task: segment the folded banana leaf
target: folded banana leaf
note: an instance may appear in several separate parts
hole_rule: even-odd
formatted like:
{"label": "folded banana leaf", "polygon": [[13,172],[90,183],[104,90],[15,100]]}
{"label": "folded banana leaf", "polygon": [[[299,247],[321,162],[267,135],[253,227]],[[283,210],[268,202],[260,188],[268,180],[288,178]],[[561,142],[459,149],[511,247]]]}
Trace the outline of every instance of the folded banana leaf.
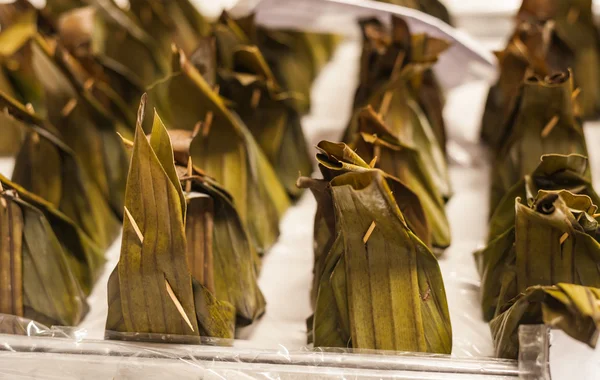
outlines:
{"label": "folded banana leaf", "polygon": [[311,33],[288,30],[272,30],[256,25],[253,14],[236,21],[249,37],[251,42],[258,47],[272,71],[274,76],[283,89],[293,95],[294,107],[301,115],[310,112],[310,99],[312,84],[323,68],[332,57],[342,37],[331,34]]}
{"label": "folded banana leaf", "polygon": [[[384,174],[379,170],[348,171],[320,185],[330,196],[329,214],[335,213],[333,220],[334,240],[324,258],[324,264],[319,279],[311,333],[316,347],[344,347],[419,352],[450,353],[452,344],[451,327],[443,281],[437,260],[426,245],[411,231],[390,187]],[[321,202],[322,197],[316,199]]]}
{"label": "folded banana leaf", "polygon": [[514,223],[506,230],[492,240],[485,249],[476,253],[476,259],[482,280],[482,303],[484,318],[490,320],[500,314],[507,303],[530,286],[551,286],[561,282],[586,286],[600,287],[600,269],[597,264],[600,259],[600,250],[597,207],[589,196],[574,194],[566,190],[555,191],[539,190],[534,199],[528,202],[524,199],[516,198],[515,207]]}
{"label": "folded banana leaf", "polygon": [[596,347],[597,342],[600,331],[600,289],[592,287],[587,287],[564,283],[560,283],[555,286],[534,286],[527,289],[504,307],[501,314],[490,323],[497,356],[502,358],[517,359],[519,347],[518,340],[518,327],[522,324],[545,324],[553,328],[562,330],[570,336],[588,345],[592,348]]}
{"label": "folded banana leaf", "polygon": [[[188,248],[192,245],[198,249],[204,245],[212,250],[213,264],[210,264],[212,272],[213,290],[218,299],[226,300],[235,307],[237,318],[236,325],[241,326],[248,325],[264,314],[266,302],[257,283],[260,260],[236,209],[230,194],[189,160],[189,146],[192,140],[192,131],[172,130],[168,132],[172,142],[178,175],[187,196],[195,200],[195,204],[188,202],[186,229]],[[201,234],[192,232],[211,224],[212,235],[207,233]]]}
{"label": "folded banana leaf", "polygon": [[595,22],[592,6],[593,0],[524,0],[516,19],[534,23],[541,23],[551,20],[555,26],[555,39],[568,48],[573,56],[572,68],[574,72],[576,85],[581,88],[581,103],[582,113],[585,118],[596,118],[600,113],[600,34]]}
{"label": "folded banana leaf", "polygon": [[[511,187],[528,174],[533,172],[539,164],[540,157],[546,154],[579,154],[588,157],[585,137],[583,133],[581,119],[575,114],[575,101],[573,95],[573,83],[571,74],[567,72],[543,78],[533,76],[526,79],[504,128],[505,132],[501,140],[503,144],[496,153],[492,168],[492,187],[490,201],[490,210],[495,210],[501,200]],[[583,175],[590,177],[589,167]]]}
{"label": "folded banana leaf", "polygon": [[450,15],[447,9],[443,3],[438,0],[376,0],[378,1],[411,8],[416,9],[435,17],[440,19],[448,24],[452,25],[452,20]]}
{"label": "folded banana leaf", "polygon": [[[108,301],[109,307],[106,328],[109,332],[164,334],[176,336],[207,336],[225,338],[232,338],[234,333],[235,310],[232,304],[217,299],[209,288],[213,286],[209,269],[194,267],[195,279],[188,262],[210,261],[210,252],[203,250],[201,238],[188,249],[185,226],[187,201],[182,190],[174,163],[173,152],[168,134],[160,118],[154,118],[151,139],[147,140],[141,127],[144,117],[146,102],[143,96],[138,115],[138,120],[126,190],[125,214],[120,261],[108,281]],[[200,224],[199,228],[205,239],[204,227]],[[193,253],[195,257],[190,261],[187,256]],[[194,220],[186,219],[194,225]]]}
{"label": "folded banana leaf", "polygon": [[[173,74],[148,90],[148,105],[156,108],[169,128],[194,131],[194,136],[190,148],[190,153],[194,164],[212,177],[232,195],[237,210],[259,252],[264,253],[277,239],[279,232],[278,226],[280,218],[289,206],[290,202],[285,190],[268,160],[241,119],[227,107],[227,104],[207,82],[182,52],[178,52],[173,59]],[[148,118],[144,123],[149,124]]]}
{"label": "folded banana leaf", "polygon": [[561,155],[552,154],[542,156],[539,166],[531,173],[524,177],[510,189],[502,199],[490,218],[490,224],[487,242],[491,242],[515,224],[515,199],[520,198],[524,204],[531,204],[537,195],[539,190],[550,190],[554,191],[565,190],[575,194],[580,194],[589,196],[594,204],[600,205],[600,198],[593,188],[588,175],[588,159],[580,155]]}
{"label": "folded banana leaf", "polygon": [[[417,141],[411,140],[410,136],[397,135],[370,106],[359,111],[356,116],[357,132],[350,146],[366,161],[375,163],[375,167],[379,168],[390,175],[398,178],[410,188],[419,198],[425,213],[426,220],[431,230],[431,238],[426,241],[431,241],[432,246],[441,249],[448,247],[451,242],[451,235],[449,223],[445,211],[445,203],[440,189],[441,181],[435,176],[432,161],[420,147]],[[444,160],[440,160],[441,165]]]}
{"label": "folded banana leaf", "polygon": [[235,103],[236,112],[248,128],[276,171],[279,178],[292,198],[296,198],[301,195],[301,190],[294,185],[299,173],[309,175],[312,171],[312,164],[300,121],[300,116],[295,107],[295,94],[284,91],[279,85],[258,47],[252,45],[249,39],[235,23],[225,15],[215,27],[215,32],[219,72],[219,84],[222,95]]}
{"label": "folded banana leaf", "polygon": [[[427,150],[432,157],[439,156],[443,162],[446,142],[446,134],[442,112],[444,104],[443,94],[431,69],[439,57],[449,46],[447,42],[421,34],[412,35],[405,20],[393,16],[391,29],[383,25],[378,19],[369,19],[362,22],[363,42],[359,84],[354,101],[355,112],[369,104],[380,113],[385,121],[398,134],[412,135],[420,145],[420,149]],[[356,120],[353,119],[344,134],[344,141],[351,141],[357,129]],[[440,163],[438,170],[445,182],[444,196],[449,196],[449,186],[445,166]]]}
{"label": "folded banana leaf", "polygon": [[49,325],[76,326],[88,311],[84,294],[71,268],[68,257],[44,213],[23,199],[13,190],[3,190],[0,185],[0,313],[13,315],[30,319]]}
{"label": "folded banana leaf", "polygon": [[311,292],[311,299],[314,308],[316,302],[319,285],[324,270],[325,270],[328,254],[337,237],[336,224],[334,206],[328,183],[338,176],[347,173],[378,173],[385,179],[387,186],[391,189],[394,201],[398,206],[409,229],[427,246],[431,245],[431,232],[419,196],[415,193],[400,180],[378,169],[374,169],[357,154],[345,144],[322,141],[317,146],[318,151],[317,158],[324,180],[315,180],[310,178],[302,177],[298,180],[298,187],[309,188],[315,197],[318,205],[315,219],[314,236],[314,242],[315,252],[313,286]]}
{"label": "folded banana leaf", "polygon": [[551,22],[540,24],[525,22],[521,22],[517,26],[505,49],[497,53],[500,69],[498,81],[490,89],[486,103],[481,128],[481,137],[484,142],[494,149],[498,149],[502,142],[502,138],[505,133],[506,121],[518,98],[524,79],[533,74],[544,77],[556,72],[566,72],[574,63],[574,57],[572,52],[569,48],[556,34],[555,24]]}

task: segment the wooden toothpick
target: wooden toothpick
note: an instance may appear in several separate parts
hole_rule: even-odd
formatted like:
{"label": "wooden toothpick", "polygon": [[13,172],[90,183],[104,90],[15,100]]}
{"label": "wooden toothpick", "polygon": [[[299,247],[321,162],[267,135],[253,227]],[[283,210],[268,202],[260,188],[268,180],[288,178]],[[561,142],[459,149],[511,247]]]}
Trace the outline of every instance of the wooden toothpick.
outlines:
{"label": "wooden toothpick", "polygon": [[569,234],[565,232],[561,237],[560,240],[560,245],[563,245],[566,240],[568,239],[569,235]]}
{"label": "wooden toothpick", "polygon": [[168,281],[165,276],[165,283],[167,292],[175,306],[180,314],[192,331],[195,331],[192,325],[190,320],[185,312],[185,311],[182,305],[174,293],[174,292]]}
{"label": "wooden toothpick", "polygon": [[559,118],[558,116],[554,116],[543,129],[541,133],[541,137],[544,138],[546,138],[551,132],[558,123],[559,122]]}
{"label": "wooden toothpick", "polygon": [[64,117],[67,117],[74,109],[77,105],[77,99],[73,98],[67,102],[61,111],[61,115]]}
{"label": "wooden toothpick", "polygon": [[191,180],[193,173],[193,167],[192,160],[191,156],[188,157],[187,170],[187,175],[189,179],[187,180],[186,181],[186,193],[190,193],[192,189],[192,180]]}
{"label": "wooden toothpick", "polygon": [[260,102],[261,98],[261,93],[260,89],[257,88],[253,90],[253,91],[251,99],[251,105],[252,109],[256,109],[258,106]]}
{"label": "wooden toothpick", "polygon": [[365,245],[368,241],[374,230],[376,226],[376,222],[374,221],[373,221],[370,226],[363,238],[363,242]]}
{"label": "wooden toothpick", "polygon": [[368,165],[372,168],[374,168],[377,162],[378,158],[378,156],[375,156]]}
{"label": "wooden toothpick", "polygon": [[206,115],[203,124],[203,136],[205,137],[209,134],[211,126],[213,119],[214,116],[212,111],[208,111]]}
{"label": "wooden toothpick", "polygon": [[134,230],[138,238],[143,245],[144,239],[144,237],[136,222],[126,206],[124,207],[125,213],[131,223]]}

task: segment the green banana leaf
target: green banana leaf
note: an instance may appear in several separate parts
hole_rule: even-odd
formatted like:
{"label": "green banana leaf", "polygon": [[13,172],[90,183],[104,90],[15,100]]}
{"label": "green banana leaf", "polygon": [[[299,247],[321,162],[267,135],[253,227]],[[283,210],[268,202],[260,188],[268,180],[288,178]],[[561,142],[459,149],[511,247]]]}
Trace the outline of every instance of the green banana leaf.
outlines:
{"label": "green banana leaf", "polygon": [[328,183],[335,216],[335,239],[326,257],[324,269],[319,279],[312,333],[316,347],[345,347],[419,352],[450,353],[452,344],[451,326],[443,282],[437,260],[426,245],[411,231],[398,205],[383,173],[375,170],[340,173]]}
{"label": "green banana leaf", "polygon": [[49,325],[76,326],[88,311],[84,294],[72,270],[67,255],[43,212],[20,198],[14,190],[7,190],[0,194],[0,261],[0,313],[9,314],[27,318]]}
{"label": "green banana leaf", "polygon": [[419,196],[415,193],[400,180],[378,169],[373,169],[358,155],[345,144],[322,141],[317,146],[318,151],[317,158],[324,180],[318,180],[302,177],[298,180],[298,186],[304,188],[310,188],[318,203],[314,229],[315,252],[313,286],[311,292],[311,300],[314,306],[317,297],[318,287],[323,272],[327,266],[328,254],[338,234],[335,227],[335,214],[333,201],[327,184],[338,176],[347,173],[362,173],[373,172],[380,173],[385,179],[402,214],[409,229],[427,246],[431,245],[431,233]]}
{"label": "green banana leaf", "polygon": [[600,258],[600,236],[597,231],[598,221],[597,207],[587,195],[574,194],[566,190],[539,190],[535,198],[526,203],[526,199],[516,198],[514,222],[506,231],[494,238],[485,249],[476,253],[476,259],[482,280],[482,307],[485,320],[489,320],[499,315],[506,304],[530,286],[551,286],[561,282],[586,286],[600,287],[600,269],[596,264]]}
{"label": "green banana leaf", "polygon": [[[126,190],[125,214],[121,256],[108,284],[109,308],[106,327],[107,331],[134,333],[165,334],[177,336],[195,336],[204,335],[225,338],[233,338],[234,318],[233,306],[214,297],[208,287],[193,278],[189,267],[185,225],[186,211],[186,200],[178,178],[168,132],[159,117],[154,118],[152,134],[149,143],[140,127],[145,115],[146,100],[144,95],[138,114],[138,120]],[[201,281],[212,286],[205,276]],[[207,252],[196,252],[208,257]]]}
{"label": "green banana leaf", "polygon": [[555,24],[551,22],[540,24],[525,22],[520,22],[509,40],[505,49],[496,53],[500,67],[499,78],[495,85],[491,87],[487,98],[481,128],[481,137],[484,142],[494,149],[498,149],[502,142],[502,138],[505,133],[506,122],[516,102],[524,80],[530,73],[543,77],[556,72],[566,72],[574,63],[573,52],[560,39],[556,34]]}
{"label": "green banana leaf", "polygon": [[375,167],[380,169],[392,176],[398,178],[418,196],[424,210],[427,223],[430,227],[432,236],[425,241],[430,241],[433,247],[443,249],[449,246],[451,242],[451,235],[449,223],[445,211],[445,203],[439,187],[439,181],[435,180],[431,161],[426,158],[428,152],[424,153],[419,144],[404,136],[398,136],[370,106],[359,111],[356,116],[357,133],[350,145],[357,153],[367,161],[375,163]]}
{"label": "green banana leaf", "polygon": [[291,93],[284,91],[279,85],[258,47],[251,45],[248,39],[232,20],[224,16],[215,27],[216,46],[219,59],[219,83],[222,95],[234,103],[236,112],[248,128],[276,171],[280,180],[292,198],[301,196],[301,190],[295,184],[299,172],[305,175],[312,173],[312,164],[300,121],[300,116],[295,107],[296,97]]}
{"label": "green banana leaf", "polygon": [[[443,161],[446,142],[446,132],[442,113],[444,104],[443,94],[431,69],[439,57],[449,46],[447,42],[421,34],[412,35],[405,20],[393,16],[391,30],[375,19],[364,20],[361,24],[363,39],[359,84],[354,101],[355,112],[366,106],[370,105],[380,113],[385,121],[397,134],[413,135],[421,149],[430,151],[431,156],[440,156]],[[356,120],[352,119],[344,135],[344,141],[351,141],[357,129]],[[450,192],[447,178],[444,178],[444,196],[448,197]],[[446,169],[441,165],[437,170],[443,177]]]}
{"label": "green banana leaf", "polygon": [[522,20],[532,23],[538,23],[550,20],[555,24],[555,37],[572,52],[573,59],[572,68],[575,74],[575,82],[581,90],[581,103],[582,113],[585,118],[596,118],[600,113],[600,38],[599,31],[596,25],[592,8],[593,0],[524,0],[517,16],[517,20]]}
{"label": "green banana leaf", "polygon": [[341,41],[341,37],[331,34],[311,33],[279,29],[273,30],[255,25],[255,14],[236,20],[237,24],[247,35],[251,43],[257,46],[263,55],[274,76],[283,89],[293,95],[294,107],[301,115],[309,113],[311,105],[310,99],[312,84],[323,68],[333,56],[338,45]]}
{"label": "green banana leaf", "polygon": [[173,75],[148,90],[148,105],[156,108],[167,125],[172,129],[195,130],[189,151],[195,165],[201,168],[208,175],[212,177],[232,195],[237,210],[259,252],[264,253],[277,239],[279,232],[278,226],[279,220],[290,204],[290,200],[270,163],[239,116],[229,109],[226,102],[215,92],[182,52],[178,52],[173,59]]}
{"label": "green banana leaf", "polygon": [[419,10],[440,19],[448,24],[452,25],[452,20],[450,15],[444,4],[438,0],[376,0],[378,1],[411,8]]}
{"label": "green banana leaf", "polygon": [[490,323],[495,346],[496,356],[503,358],[517,359],[519,347],[518,340],[518,327],[522,324],[545,324],[553,328],[562,330],[570,336],[590,346],[595,349],[600,329],[600,289],[592,287],[587,287],[564,283],[560,283],[555,286],[534,286],[527,289],[503,308],[502,313]]}
{"label": "green banana leaf", "polygon": [[[573,83],[571,74],[567,72],[543,78],[534,76],[526,79],[504,128],[505,133],[502,139],[503,143],[501,147],[496,153],[492,168],[492,187],[490,201],[490,210],[495,210],[501,200],[511,187],[528,174],[534,171],[539,164],[540,157],[546,154],[579,154],[587,157],[587,148],[580,118],[576,115],[573,97]],[[583,175],[590,177],[589,167]]]}

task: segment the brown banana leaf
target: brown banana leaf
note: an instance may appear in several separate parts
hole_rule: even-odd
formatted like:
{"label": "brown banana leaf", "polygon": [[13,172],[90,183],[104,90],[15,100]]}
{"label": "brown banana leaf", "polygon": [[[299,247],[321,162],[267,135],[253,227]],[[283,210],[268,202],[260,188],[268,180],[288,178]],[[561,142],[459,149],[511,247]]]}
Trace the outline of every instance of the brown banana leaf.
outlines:
{"label": "brown banana leaf", "polygon": [[[391,30],[384,26],[380,21],[373,19],[366,20],[361,23],[363,38],[359,86],[355,95],[354,106],[355,113],[369,104],[380,113],[386,122],[397,134],[414,135],[415,141],[423,145],[419,149],[427,149],[431,155],[441,155],[442,161],[446,143],[446,132],[442,113],[444,104],[443,94],[431,69],[439,57],[449,46],[447,42],[421,34],[412,35],[404,19],[394,17]],[[357,129],[356,120],[353,119],[344,134],[344,141],[351,141]],[[445,197],[449,197],[449,189],[443,188]],[[437,170],[443,174],[445,168],[441,167]],[[444,187],[450,187],[446,177]]]}
{"label": "brown banana leaf", "polygon": [[[540,157],[546,154],[579,154],[587,157],[587,148],[580,118],[576,114],[574,110],[573,87],[572,76],[567,72],[543,78],[531,77],[526,80],[514,105],[510,117],[506,120],[505,133],[502,139],[503,143],[500,149],[496,153],[492,168],[492,188],[490,200],[490,210],[495,210],[500,201],[509,190],[513,186],[526,175],[533,172],[539,164]],[[589,169],[583,174],[589,178],[590,174]]]}
{"label": "brown banana leaf", "polygon": [[450,15],[444,4],[438,0],[378,0],[378,1],[411,8],[419,10],[440,19],[448,24],[452,25],[452,20]]}
{"label": "brown banana leaf", "polygon": [[215,92],[181,51],[174,58],[173,74],[167,79],[158,83],[149,90],[149,106],[156,107],[166,124],[172,129],[194,130],[194,136],[189,150],[194,164],[212,177],[232,195],[237,210],[259,252],[264,253],[277,239],[279,232],[278,226],[279,220],[291,203],[274,170],[241,119],[227,107],[226,102]]}
{"label": "brown banana leaf", "polygon": [[561,41],[572,53],[573,61],[571,67],[575,75],[575,83],[581,90],[580,98],[582,113],[585,118],[597,118],[600,113],[600,34],[594,18],[592,7],[592,0],[524,0],[516,19],[532,23],[541,23],[551,20],[554,24],[556,39]]}
{"label": "brown banana leaf", "polygon": [[0,314],[0,334],[6,334],[28,336],[33,336],[44,335],[51,330],[50,328],[32,320],[7,314]]}
{"label": "brown banana leaf", "polygon": [[[359,155],[369,162],[375,162],[375,167],[399,179],[417,195],[423,207],[427,223],[431,230],[431,238],[425,241],[431,241],[431,246],[442,249],[448,247],[451,242],[451,235],[449,223],[445,211],[445,203],[440,188],[440,180],[434,173],[432,161],[427,159],[427,153],[422,150],[417,142],[396,134],[370,106],[359,111],[356,116],[357,133],[350,145]],[[440,165],[444,160],[440,160]]]}
{"label": "brown banana leaf", "polygon": [[188,263],[186,235],[184,220],[186,213],[186,200],[177,176],[171,144],[165,127],[157,116],[153,122],[153,132],[149,142],[141,129],[146,103],[144,95],[138,114],[138,120],[126,190],[124,229],[120,260],[108,282],[109,306],[106,330],[120,332],[162,334],[181,336],[198,336],[202,334],[221,334],[216,337],[233,338],[234,314],[232,305],[215,299],[207,288],[198,282],[194,284]]}
{"label": "brown banana leaf", "polygon": [[488,244],[486,248],[476,253],[479,271],[482,278],[482,303],[484,318],[490,320],[501,313],[502,308],[512,299],[532,285],[550,286],[562,282],[586,286],[600,287],[600,269],[596,264],[600,258],[600,235],[598,235],[597,207],[588,195],[577,195],[565,190],[557,191],[539,190],[534,200],[529,204],[523,204],[520,198],[515,199],[515,209],[514,224]]}
{"label": "brown banana leaf", "polygon": [[375,170],[342,173],[331,180],[328,187],[335,212],[335,227],[336,237],[326,257],[324,270],[320,276],[312,330],[315,346],[344,347],[421,352],[450,353],[452,344],[451,327],[443,282],[437,260],[426,245],[410,230],[383,173]]}
{"label": "brown banana leaf", "polygon": [[485,107],[481,129],[481,137],[484,142],[494,149],[498,149],[502,142],[502,138],[505,133],[506,122],[519,95],[524,79],[533,74],[543,77],[550,75],[556,72],[566,72],[574,63],[573,51],[556,35],[555,25],[552,21],[541,24],[521,22],[517,26],[506,47],[503,51],[496,53],[499,61],[500,71],[498,80],[495,85],[490,88]]}
{"label": "brown banana leaf", "polygon": [[11,189],[0,193],[0,313],[24,317],[49,325],[76,326],[88,311],[84,294],[72,270],[68,256],[43,212],[19,197],[18,193]]}
{"label": "brown banana leaf", "polygon": [[380,173],[385,179],[393,194],[394,199],[403,215],[409,229],[427,246],[431,246],[431,232],[419,197],[400,180],[378,169],[373,169],[359,156],[345,144],[323,141],[316,147],[319,151],[317,158],[324,180],[317,180],[301,177],[298,182],[299,187],[309,188],[317,200],[318,205],[314,228],[315,254],[313,286],[311,292],[311,300],[314,306],[317,296],[318,286],[323,272],[327,266],[328,254],[338,234],[335,228],[335,211],[328,184],[332,180],[338,176],[347,173],[356,173],[375,172]]}
{"label": "brown banana leaf", "polygon": [[56,136],[60,134],[53,125],[18,102],[4,94],[0,93],[0,105],[7,110],[7,115],[18,121],[29,131],[24,143],[17,157],[13,177],[13,181],[47,201],[71,219],[101,248],[105,248],[109,246],[119,232],[120,222],[116,213],[111,207],[108,200],[96,183],[82,167],[76,154]]}
{"label": "brown banana leaf", "polygon": [[310,112],[310,99],[312,84],[322,69],[329,61],[342,38],[332,34],[310,33],[287,30],[272,30],[256,25],[253,14],[241,19],[235,20],[248,36],[251,42],[259,48],[277,81],[283,89],[293,95],[294,107],[301,115]]}
{"label": "brown banana leaf", "polygon": [[587,344],[592,348],[596,347],[597,342],[600,331],[600,289],[592,287],[587,287],[564,283],[560,283],[555,286],[534,286],[527,289],[503,308],[502,313],[490,323],[496,351],[496,356],[503,358],[517,359],[519,347],[518,340],[518,327],[522,324],[545,324],[553,328],[562,330],[573,338]]}
{"label": "brown banana leaf", "polygon": [[295,107],[295,94],[284,91],[279,85],[258,47],[250,44],[249,40],[236,25],[234,21],[223,16],[220,23],[215,26],[217,53],[219,60],[219,83],[222,95],[235,103],[236,112],[248,128],[276,171],[280,180],[292,198],[301,196],[301,190],[295,184],[298,174],[310,175],[312,171],[312,164],[300,121],[300,116]]}
{"label": "brown banana leaf", "polygon": [[555,191],[566,190],[575,194],[580,194],[589,196],[594,204],[600,205],[600,198],[593,188],[586,174],[588,170],[588,161],[586,157],[578,155],[560,155],[553,154],[542,156],[539,166],[531,173],[527,175],[511,188],[502,199],[490,218],[490,224],[488,236],[489,243],[513,226],[515,221],[515,198],[521,198],[524,204],[531,204],[540,190],[550,190]]}

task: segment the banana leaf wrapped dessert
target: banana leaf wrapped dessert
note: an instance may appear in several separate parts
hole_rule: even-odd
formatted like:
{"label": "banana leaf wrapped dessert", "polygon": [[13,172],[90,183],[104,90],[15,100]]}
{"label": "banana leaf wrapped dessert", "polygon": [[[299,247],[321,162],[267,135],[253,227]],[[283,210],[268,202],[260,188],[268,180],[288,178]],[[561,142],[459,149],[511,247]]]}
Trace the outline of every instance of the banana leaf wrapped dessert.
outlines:
{"label": "banana leaf wrapped dessert", "polygon": [[[275,171],[242,120],[228,108],[228,104],[200,73],[181,51],[174,53],[172,75],[148,89],[148,105],[156,108],[165,122],[172,129],[179,129],[193,131],[193,137],[190,147],[190,154],[194,164],[219,183],[232,197],[241,218],[249,234],[259,253],[264,253],[276,240],[279,234],[279,220],[290,204],[289,198]],[[149,125],[151,121],[146,117],[145,124]]]}
{"label": "banana leaf wrapped dessert", "polygon": [[497,357],[516,359],[518,355],[518,327],[522,324],[544,324],[563,331],[573,338],[587,344],[592,348],[596,347],[597,342],[600,331],[600,288],[588,287],[565,283],[560,283],[555,286],[534,286],[527,289],[501,309],[501,314],[490,322]]}
{"label": "banana leaf wrapped dessert", "polygon": [[[519,93],[518,99],[513,106],[510,116],[506,120],[502,139],[503,143],[496,153],[492,169],[492,188],[490,200],[490,210],[495,210],[501,200],[509,189],[526,175],[534,171],[539,164],[540,157],[546,154],[579,154],[587,157],[587,148],[581,120],[576,113],[576,100],[574,94],[572,77],[568,71],[543,78],[535,76],[527,78]],[[584,174],[589,177],[589,167]]]}
{"label": "banana leaf wrapped dessert", "polygon": [[423,241],[431,242],[428,246],[442,249],[448,247],[451,242],[451,235],[449,223],[445,211],[445,203],[440,188],[440,181],[436,181],[434,166],[427,153],[420,149],[420,144],[409,136],[395,133],[370,106],[359,111],[356,117],[357,133],[350,145],[359,155],[369,162],[373,162],[375,167],[399,179],[409,187],[419,198],[423,208],[426,220],[431,230],[431,238]]}
{"label": "banana leaf wrapped dessert", "polygon": [[[50,205],[78,226],[93,245],[102,249],[108,247],[119,232],[121,224],[117,214],[111,209],[109,202],[97,185],[82,168],[75,153],[57,137],[58,133],[51,124],[16,101],[0,93],[0,105],[13,119],[21,124],[23,129],[28,131],[26,139],[21,151],[17,157],[13,181],[19,185],[19,193],[28,191],[28,198]],[[102,268],[103,252],[84,255],[74,251],[74,257],[80,257],[88,269],[80,272],[82,287],[87,294]],[[64,243],[59,233],[55,231],[61,241],[68,246],[80,238],[65,237]]]}
{"label": "banana leaf wrapped dessert", "polygon": [[426,234],[426,223],[417,196],[398,180],[377,169],[373,169],[344,144],[320,142],[318,159],[325,180],[301,178],[298,185],[312,189],[318,204],[315,226],[315,276],[313,292],[314,313],[309,328],[315,347],[344,347],[422,352],[450,353],[452,344],[451,327],[443,282],[437,260],[419,235]]}
{"label": "banana leaf wrapped dessert", "polygon": [[[44,211],[20,197],[20,193],[14,190],[15,185],[0,176],[0,313],[31,319],[47,325],[76,326],[88,311],[84,293],[71,266],[74,257],[69,258],[58,236],[54,233],[53,226],[44,214],[54,212],[49,208]],[[11,332],[0,327],[0,332]],[[4,188],[3,183],[14,188]]]}
{"label": "banana leaf wrapped dessert", "polygon": [[543,23],[551,20],[554,25],[554,36],[552,44],[560,44],[569,49],[573,58],[571,67],[575,76],[575,83],[581,90],[581,103],[582,115],[586,118],[596,118],[600,113],[600,36],[598,28],[595,23],[591,0],[524,0],[517,16],[517,20],[532,23]]}
{"label": "banana leaf wrapped dessert", "polygon": [[[600,287],[600,270],[596,264],[600,258],[600,237],[597,232],[599,215],[591,197],[581,194],[575,194],[566,190],[539,190],[533,199],[515,198],[514,203],[514,220],[505,231],[494,231],[497,235],[492,238],[485,249],[476,253],[476,259],[482,280],[482,302],[484,318],[489,320],[500,315],[510,301],[531,286],[551,286],[562,282],[572,284],[595,287]],[[599,197],[593,192],[594,199]]]}
{"label": "banana leaf wrapped dessert", "polygon": [[[172,336],[177,340],[195,342],[194,337],[204,336],[223,338],[233,338],[235,326],[235,307],[228,302],[217,299],[214,294],[214,278],[206,264],[212,261],[211,246],[203,243],[211,237],[210,221],[201,216],[210,204],[205,197],[186,197],[183,192],[174,162],[173,152],[168,133],[160,118],[156,117],[153,122],[152,134],[149,142],[140,127],[146,110],[144,97],[140,107],[127,185],[123,236],[120,259],[108,282],[108,315],[106,324],[107,336],[114,332],[121,333],[149,334],[150,339],[156,334]],[[188,245],[186,229],[186,223],[190,224],[192,240]],[[187,217],[188,201],[194,215]]]}
{"label": "banana leaf wrapped dessert", "polygon": [[394,136],[404,138],[421,151],[424,160],[429,161],[429,168],[436,184],[445,199],[449,198],[451,193],[444,152],[446,140],[442,114],[442,92],[428,86],[426,78],[431,67],[437,60],[438,55],[449,46],[446,42],[423,35],[411,35],[406,22],[399,18],[392,18],[392,29],[389,30],[377,20],[368,20],[363,23],[363,51],[361,59],[360,84],[355,96],[354,106],[355,115],[345,133],[344,141],[352,142],[358,133],[358,115],[363,107],[370,106],[377,111]]}
{"label": "banana leaf wrapped dessert", "polygon": [[291,93],[283,90],[278,83],[259,49],[253,45],[248,37],[236,23],[224,14],[220,22],[215,26],[216,54],[219,58],[219,84],[222,95],[235,103],[235,111],[248,128],[276,171],[279,178],[292,198],[298,197],[301,191],[295,184],[299,172],[308,176],[312,171],[312,164],[300,121],[300,115],[295,106],[296,97]]}

